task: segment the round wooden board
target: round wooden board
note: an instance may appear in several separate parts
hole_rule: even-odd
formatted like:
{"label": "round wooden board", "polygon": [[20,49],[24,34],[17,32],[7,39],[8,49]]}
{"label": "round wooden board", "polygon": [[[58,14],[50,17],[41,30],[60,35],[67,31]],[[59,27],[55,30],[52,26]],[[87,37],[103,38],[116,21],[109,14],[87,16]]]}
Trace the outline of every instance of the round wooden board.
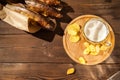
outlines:
{"label": "round wooden board", "polygon": [[[75,62],[80,63],[79,59],[78,61],[79,57],[84,57],[84,59],[85,59],[87,63],[84,65],[94,65],[102,62],[109,57],[112,52],[112,51],[114,47],[115,42],[115,38],[114,33],[110,25],[103,19],[97,16],[93,15],[84,15],[80,16],[74,19],[74,20],[69,23],[64,32],[63,41],[63,43],[65,50],[71,59],[73,59]],[[108,36],[106,40],[104,41],[109,42],[111,42],[112,45],[106,50],[104,51],[100,51],[98,55],[95,56],[91,55],[87,55],[83,54],[83,52],[85,48],[83,44],[84,42],[88,42],[90,41],[86,40],[85,36],[84,38],[83,28],[86,22],[92,18],[98,18],[102,20],[105,24],[107,24],[108,27],[110,31]],[[70,36],[67,32],[67,27],[71,24],[72,24],[75,23],[81,26],[82,29],[80,30],[82,31],[80,35],[81,40],[75,43],[72,43],[69,39]],[[93,44],[92,42],[91,44]]]}

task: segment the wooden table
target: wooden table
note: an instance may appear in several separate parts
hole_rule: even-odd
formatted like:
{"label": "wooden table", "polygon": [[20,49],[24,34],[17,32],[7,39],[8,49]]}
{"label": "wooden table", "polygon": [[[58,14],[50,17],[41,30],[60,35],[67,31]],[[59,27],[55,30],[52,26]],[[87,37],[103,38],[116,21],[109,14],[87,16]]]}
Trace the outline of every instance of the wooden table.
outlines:
{"label": "wooden table", "polygon": [[[68,14],[64,14],[64,18],[63,19],[57,20],[57,27],[55,31],[56,32],[45,31],[47,30],[41,30],[38,32],[34,34],[30,34],[26,32],[17,29],[2,21],[0,21],[0,80],[105,80],[115,73],[120,70],[120,1],[118,0],[64,0],[65,4],[64,13]],[[105,61],[100,64],[92,66],[85,66],[78,64],[77,64],[69,58],[65,51],[63,47],[62,38],[64,30],[66,26],[72,19],[85,14],[94,14],[99,16],[103,18],[108,21],[108,22],[112,27],[115,33],[116,41],[114,51],[113,51],[111,56]],[[74,74],[70,75],[66,75],[66,70],[71,67],[73,67],[77,70]]]}

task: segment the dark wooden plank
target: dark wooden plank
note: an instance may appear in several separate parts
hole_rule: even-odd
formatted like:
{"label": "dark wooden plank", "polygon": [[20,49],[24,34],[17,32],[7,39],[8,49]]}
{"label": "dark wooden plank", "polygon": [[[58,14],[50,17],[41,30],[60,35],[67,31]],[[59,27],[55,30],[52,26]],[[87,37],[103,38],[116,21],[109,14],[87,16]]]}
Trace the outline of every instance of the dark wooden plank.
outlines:
{"label": "dark wooden plank", "polygon": [[55,36],[55,38],[53,42],[48,42],[35,37],[31,35],[4,35],[2,36],[1,34],[0,38],[1,40],[0,45],[1,43],[0,50],[0,55],[2,56],[0,62],[67,62],[71,61],[65,52],[63,46],[62,41],[62,37],[58,36]]}
{"label": "dark wooden plank", "polygon": [[[54,36],[54,38],[52,42],[49,42],[45,40],[38,37],[36,37],[32,35],[0,35],[0,45],[1,43],[0,47],[35,47],[33,48],[39,47],[37,48],[42,47],[50,47],[48,48],[52,47],[50,48],[57,47],[63,47],[62,38],[63,37],[58,35]],[[49,36],[40,35],[41,37],[44,36],[42,37],[47,37],[48,39]]]}
{"label": "dark wooden plank", "polygon": [[78,4],[76,3],[83,4],[92,4],[105,3],[119,3],[120,1],[118,0],[83,0],[85,1],[81,0],[78,0],[78,2],[76,1],[64,0],[63,1],[70,4]]}
{"label": "dark wooden plank", "polygon": [[[29,35],[1,35],[0,38],[1,42],[0,40],[0,53],[1,59],[0,57],[0,62],[64,62],[68,63],[72,62],[70,58],[67,55],[63,47],[62,41],[62,37],[57,35],[55,37],[53,41],[52,42],[48,42],[38,38],[33,37],[35,36]],[[118,35],[116,35],[116,44],[115,48],[112,54],[108,59],[108,60],[105,61],[105,63],[120,63],[120,59],[118,58],[120,58],[119,51],[120,45],[116,45],[119,44],[120,44],[119,37],[120,39],[120,36]]]}
{"label": "dark wooden plank", "polygon": [[119,80],[120,78],[120,71],[118,71],[118,72],[111,76],[108,80]]}
{"label": "dark wooden plank", "polygon": [[[120,64],[101,64],[93,66],[86,66],[80,65],[76,64],[78,65],[66,64],[58,64],[44,63],[40,64],[42,63],[24,63],[26,64],[22,63],[0,63],[0,80],[105,80],[115,73],[119,70],[120,70]],[[66,72],[68,68],[72,68],[70,67],[75,67],[76,71],[74,74],[70,75],[66,75]]]}
{"label": "dark wooden plank", "polygon": [[39,49],[33,48],[1,48],[0,51],[0,57],[1,55],[0,60],[0,62],[33,62],[31,63],[36,62],[43,62],[47,63],[45,62],[56,63],[73,63],[73,61],[69,58],[65,52],[64,50],[63,52],[63,48],[51,48],[51,49],[50,51],[48,47],[48,49],[46,48],[37,48]]}
{"label": "dark wooden plank", "polygon": [[71,67],[73,67],[73,65],[71,64],[49,64],[45,63],[41,64],[37,63],[25,63],[27,64],[21,63],[9,63],[11,64],[7,63],[2,63],[4,64],[0,64],[3,66],[0,66],[0,80],[47,80],[64,79],[66,76],[66,70]]}
{"label": "dark wooden plank", "polygon": [[78,74],[79,78],[82,78],[79,80],[106,80],[115,73],[120,70],[120,65],[118,64],[101,64],[93,66],[82,66],[78,64],[77,66],[76,64],[77,71],[75,72],[78,72],[79,76]]}

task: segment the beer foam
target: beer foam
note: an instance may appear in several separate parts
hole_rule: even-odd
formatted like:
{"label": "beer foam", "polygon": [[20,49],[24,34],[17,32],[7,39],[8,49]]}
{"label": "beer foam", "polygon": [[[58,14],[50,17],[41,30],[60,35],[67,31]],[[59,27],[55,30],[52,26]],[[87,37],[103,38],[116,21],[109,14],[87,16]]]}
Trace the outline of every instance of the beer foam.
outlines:
{"label": "beer foam", "polygon": [[85,36],[91,41],[96,42],[100,42],[106,39],[107,36],[109,32],[109,30],[106,24],[99,19],[94,18],[92,19],[91,19],[85,24],[84,29]]}

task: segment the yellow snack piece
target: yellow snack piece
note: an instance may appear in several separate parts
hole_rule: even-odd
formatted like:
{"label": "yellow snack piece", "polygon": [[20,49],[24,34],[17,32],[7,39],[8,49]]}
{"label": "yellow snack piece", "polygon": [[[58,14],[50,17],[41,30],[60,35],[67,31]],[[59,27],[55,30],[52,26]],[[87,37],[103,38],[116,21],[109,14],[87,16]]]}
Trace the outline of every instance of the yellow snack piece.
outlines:
{"label": "yellow snack piece", "polygon": [[100,48],[100,50],[107,50],[108,47],[104,45],[103,44]]}
{"label": "yellow snack piece", "polygon": [[99,53],[100,51],[100,45],[96,45],[95,49],[96,47],[96,52]]}
{"label": "yellow snack piece", "polygon": [[94,55],[98,55],[98,52],[94,51],[96,52],[92,52],[89,54]]}
{"label": "yellow snack piece", "polygon": [[89,43],[88,42],[84,42],[84,46],[87,47],[89,46]]}
{"label": "yellow snack piece", "polygon": [[67,71],[67,75],[73,74],[75,71],[75,69],[73,68],[69,68]]}
{"label": "yellow snack piece", "polygon": [[81,58],[80,56],[79,61],[81,64],[86,64],[86,62],[84,58],[82,56]]}
{"label": "yellow snack piece", "polygon": [[94,45],[91,44],[89,47],[90,51],[93,52],[96,50]]}
{"label": "yellow snack piece", "polygon": [[72,42],[78,42],[80,40],[80,36],[77,35],[73,36],[74,35],[70,36],[69,40]]}
{"label": "yellow snack piece", "polygon": [[74,23],[75,24],[71,24],[72,27],[78,31],[80,31],[80,26],[78,24]]}
{"label": "yellow snack piece", "polygon": [[77,35],[78,33],[76,29],[68,29],[68,34],[71,35]]}
{"label": "yellow snack piece", "polygon": [[77,35],[80,30],[80,28],[78,24],[74,23],[75,24],[70,24],[67,29],[68,33],[68,34],[73,35]]}
{"label": "yellow snack piece", "polygon": [[90,49],[88,48],[86,48],[83,52],[83,54],[89,54],[90,53]]}

